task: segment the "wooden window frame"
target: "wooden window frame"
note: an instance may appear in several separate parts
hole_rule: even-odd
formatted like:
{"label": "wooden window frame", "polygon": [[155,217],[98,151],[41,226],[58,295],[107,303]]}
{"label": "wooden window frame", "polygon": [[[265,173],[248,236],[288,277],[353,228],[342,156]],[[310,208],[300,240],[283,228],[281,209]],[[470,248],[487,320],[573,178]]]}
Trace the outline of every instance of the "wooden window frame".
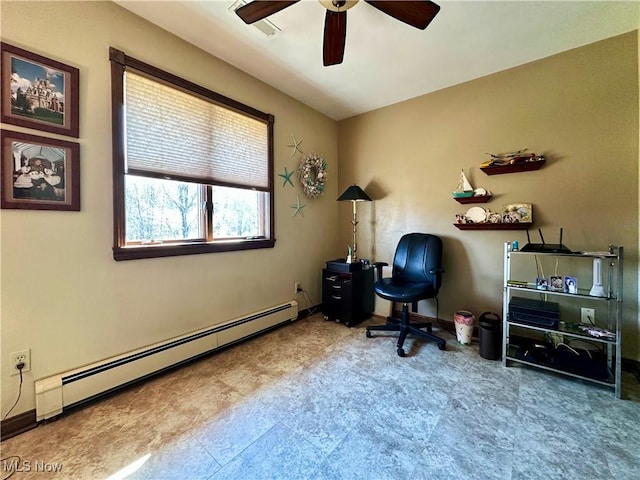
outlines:
{"label": "wooden window frame", "polygon": [[[111,65],[112,127],[113,181],[113,256],[115,261],[221,252],[246,250],[275,247],[274,193],[274,116],[258,110],[131,57],[111,46],[109,54]],[[124,73],[127,67],[139,71],[206,99],[211,102],[266,122],[268,129],[268,179],[269,224],[266,238],[253,239],[213,240],[206,231],[206,241],[164,243],[156,245],[127,245],[126,238],[125,193],[125,139],[124,116]],[[210,218],[207,219],[207,229],[210,229]],[[263,216],[266,209],[260,211]]]}

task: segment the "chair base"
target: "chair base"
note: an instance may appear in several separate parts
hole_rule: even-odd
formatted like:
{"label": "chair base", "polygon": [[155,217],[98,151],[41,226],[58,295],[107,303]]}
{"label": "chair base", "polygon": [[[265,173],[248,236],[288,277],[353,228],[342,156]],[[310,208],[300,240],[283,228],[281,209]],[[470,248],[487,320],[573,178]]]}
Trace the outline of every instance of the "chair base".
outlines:
{"label": "chair base", "polygon": [[366,338],[372,338],[371,331],[396,331],[400,332],[397,344],[397,354],[402,357],[406,356],[403,346],[405,339],[409,333],[416,337],[437,342],[437,345],[440,350],[445,350],[446,346],[446,341],[432,333],[432,322],[414,323],[410,323],[409,317],[408,305],[405,303],[402,308],[401,318],[388,317],[385,325],[376,325],[366,327]]}

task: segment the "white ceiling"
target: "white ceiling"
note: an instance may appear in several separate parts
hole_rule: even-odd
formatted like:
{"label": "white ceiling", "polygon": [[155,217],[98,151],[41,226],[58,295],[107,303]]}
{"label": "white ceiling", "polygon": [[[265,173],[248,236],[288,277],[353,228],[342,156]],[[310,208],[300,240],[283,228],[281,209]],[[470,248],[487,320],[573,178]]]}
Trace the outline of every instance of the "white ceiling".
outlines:
{"label": "white ceiling", "polygon": [[194,1],[147,1],[115,0],[123,7],[291,96],[334,119],[338,120],[411,98],[639,28],[640,24],[640,1],[634,1],[454,1],[435,0],[442,9],[425,31],[418,30],[388,16],[362,1],[348,11],[346,47],[343,64],[327,67],[322,66],[322,41],[325,9],[317,0],[303,0],[268,18],[282,30],[269,38],[253,26],[247,25],[229,9],[235,0]]}

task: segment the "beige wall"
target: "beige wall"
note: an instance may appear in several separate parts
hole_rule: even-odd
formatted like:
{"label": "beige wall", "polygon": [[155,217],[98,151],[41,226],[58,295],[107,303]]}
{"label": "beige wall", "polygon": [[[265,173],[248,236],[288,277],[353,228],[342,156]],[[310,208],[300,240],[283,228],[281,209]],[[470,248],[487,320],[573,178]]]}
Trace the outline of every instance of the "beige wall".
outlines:
{"label": "beige wall", "polygon": [[[492,190],[495,198],[486,207],[496,210],[510,202],[533,202],[535,222],[550,238],[560,225],[565,227],[565,243],[573,249],[602,248],[611,242],[627,246],[625,281],[625,355],[640,358],[638,327],[639,120],[638,79],[638,34],[626,35],[337,123],[108,2],[1,2],[1,40],[80,68],[82,212],[0,211],[1,370],[2,416],[12,404],[17,392],[17,377],[9,377],[8,352],[32,348],[32,371],[26,374],[22,398],[12,415],[34,408],[33,380],[292,299],[293,282],[300,280],[316,304],[321,302],[319,272],[325,260],[343,254],[350,239],[350,208],[334,200],[350,183],[360,183],[376,201],[359,205],[359,257],[390,261],[398,238],[407,231],[430,231],[444,237],[446,274],[439,316],[449,319],[455,310],[466,307],[477,313],[501,309],[502,241],[516,239],[524,243],[524,233],[462,232],[452,226],[454,214],[467,209],[450,198],[462,167],[474,185]],[[283,187],[276,176],[276,248],[264,250],[121,262],[112,260],[111,154],[109,45],[275,116],[276,173],[297,167],[297,159],[290,156],[291,133],[303,141],[303,150],[321,152],[329,164],[327,192],[318,200],[305,199],[299,188]],[[524,147],[547,156],[548,164],[538,172],[488,177],[477,169],[486,152],[501,152]],[[292,217],[296,193],[306,205],[303,216]],[[420,311],[432,313],[432,306],[424,304]]]}
{"label": "beige wall", "polygon": [[[33,380],[291,300],[294,282],[299,280],[317,305],[320,301],[320,270],[325,260],[336,256],[336,241],[333,228],[337,223],[337,123],[266,85],[109,2],[1,2],[1,40],[80,68],[80,125],[82,212],[1,211],[1,340],[2,416],[10,407],[17,395],[18,376],[9,377],[8,353],[26,348],[32,348],[32,371],[25,374],[22,398],[12,415],[34,408]],[[276,248],[272,249],[121,262],[112,260],[112,224],[110,75],[108,49],[112,47],[275,116],[275,173],[296,169],[299,157],[291,157],[291,133],[303,142],[302,149],[323,154],[327,162],[329,177],[326,194],[318,199],[305,199],[299,186],[282,188],[281,178],[276,176],[275,201]],[[301,216],[291,217],[297,193],[306,205]],[[303,295],[297,295],[303,309],[305,305]]]}
{"label": "beige wall", "polygon": [[[445,245],[445,275],[441,292],[440,317],[451,319],[456,309],[469,309],[478,315],[486,311],[502,312],[503,241],[514,240],[527,243],[523,231],[460,231],[452,225],[455,213],[464,213],[471,205],[459,205],[450,194],[457,186],[460,169],[464,169],[474,187],[483,187],[493,192],[494,198],[483,207],[499,212],[508,203],[532,203],[535,227],[542,227],[546,242],[557,241],[559,227],[564,227],[564,243],[573,250],[603,250],[611,243],[626,246],[624,305],[624,355],[640,359],[638,308],[638,121],[638,33],[633,32],[339,122],[340,191],[353,182],[363,187],[375,201],[359,208],[359,256],[390,262],[399,237],[405,232],[422,231],[442,235]],[[488,157],[485,152],[500,153],[523,148],[546,156],[547,164],[537,172],[487,176],[478,167]],[[591,287],[591,265],[576,267],[560,262],[558,274],[579,273],[581,285]],[[433,304],[421,301],[420,312],[434,314]],[[341,226],[349,223],[349,210],[340,209]],[[348,243],[349,231],[344,227],[341,242]],[[566,315],[580,314],[577,304]],[[547,265],[546,274],[552,274],[556,265]],[[386,314],[386,307],[381,305],[377,312]]]}

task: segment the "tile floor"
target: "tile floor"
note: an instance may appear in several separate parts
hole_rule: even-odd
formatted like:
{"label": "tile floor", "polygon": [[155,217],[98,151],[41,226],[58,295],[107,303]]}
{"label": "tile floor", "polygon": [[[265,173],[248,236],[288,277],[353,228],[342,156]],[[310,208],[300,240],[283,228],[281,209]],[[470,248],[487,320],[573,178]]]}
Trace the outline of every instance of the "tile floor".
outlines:
{"label": "tile floor", "polygon": [[69,414],[2,443],[2,479],[8,478],[11,466],[20,466],[13,479],[211,479],[538,479],[640,479],[640,386],[634,376],[625,373],[623,400],[616,400],[611,389],[522,367],[504,368],[500,362],[480,358],[477,345],[461,346],[446,331],[442,335],[449,340],[446,352],[439,351],[435,344],[408,340],[408,358],[397,357],[393,333],[365,339],[364,324],[353,328],[325,321],[317,314],[228,349]]}

